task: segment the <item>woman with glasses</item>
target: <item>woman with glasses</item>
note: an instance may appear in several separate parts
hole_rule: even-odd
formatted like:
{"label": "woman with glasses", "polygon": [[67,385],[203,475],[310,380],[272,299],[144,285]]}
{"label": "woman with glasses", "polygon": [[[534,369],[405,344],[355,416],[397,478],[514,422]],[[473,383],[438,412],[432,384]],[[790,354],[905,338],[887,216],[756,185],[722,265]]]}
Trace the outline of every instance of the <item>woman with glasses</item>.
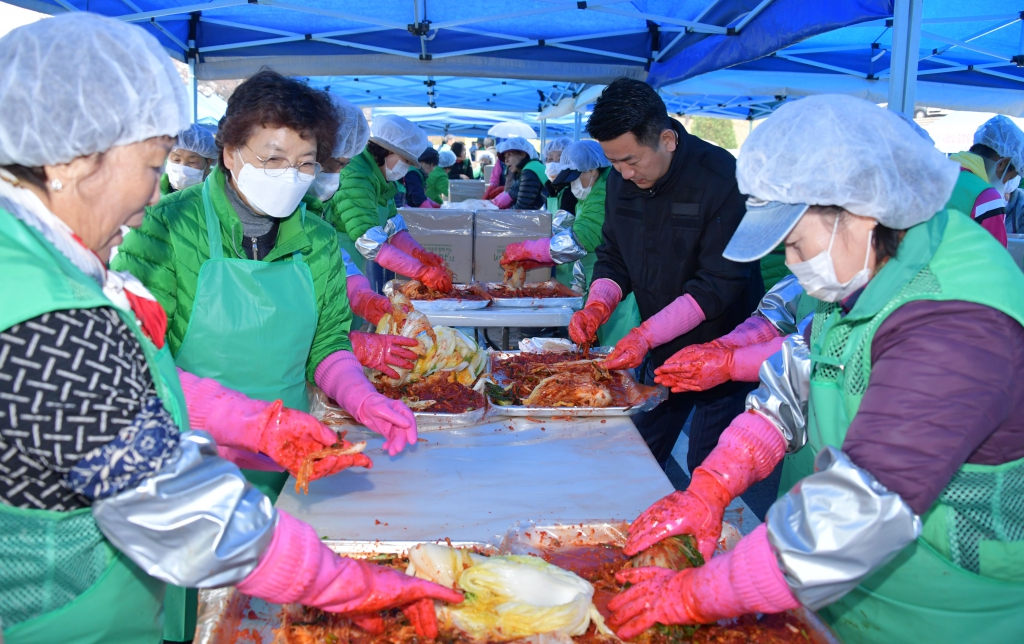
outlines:
{"label": "woman with glasses", "polygon": [[[200,189],[174,193],[147,210],[142,226],[128,235],[111,267],[130,271],[154,293],[168,314],[167,340],[178,368],[265,401],[281,399],[286,407],[307,412],[306,382],[316,384],[363,424],[386,437],[385,448],[394,455],[416,440],[415,418],[405,404],[382,397],[366,379],[352,348],[349,332],[352,316],[344,281],[345,270],[333,227],[305,209],[302,199],[334,149],[339,118],[327,94],[270,71],[261,71],[240,85],[232,95],[218,134],[222,150],[219,163]],[[250,481],[275,500],[288,476],[286,472],[244,470]]]}

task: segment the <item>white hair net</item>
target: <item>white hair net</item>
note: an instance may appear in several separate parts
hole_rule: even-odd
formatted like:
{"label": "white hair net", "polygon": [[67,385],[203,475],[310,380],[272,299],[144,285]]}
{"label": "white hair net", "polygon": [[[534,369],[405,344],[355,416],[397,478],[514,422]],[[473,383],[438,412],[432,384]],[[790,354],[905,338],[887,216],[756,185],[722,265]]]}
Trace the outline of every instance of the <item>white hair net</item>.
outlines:
{"label": "white hair net", "polygon": [[380,115],[374,117],[371,124],[369,140],[374,142],[402,157],[407,162],[419,168],[418,158],[425,148],[431,146],[426,134],[419,126],[400,116],[394,115]]}
{"label": "white hair net", "polygon": [[208,130],[197,124],[193,124],[186,129],[181,131],[175,144],[173,149],[180,149],[193,152],[207,159],[216,160],[219,156],[219,149],[215,141],[214,135]]}
{"label": "white hair net", "polygon": [[542,151],[542,156],[546,159],[548,153],[552,151],[563,151],[573,144],[572,138],[564,137],[559,137],[546,142]]}
{"label": "white hair net", "polygon": [[444,150],[439,153],[439,163],[440,167],[445,168],[451,167],[456,161],[456,157],[454,153],[449,150]]}
{"label": "white hair net", "polygon": [[904,121],[920,136],[934,146],[934,141],[929,133],[917,123],[913,118],[902,112],[893,112]]}
{"label": "white hair net", "polygon": [[997,115],[980,126],[974,136],[974,143],[985,145],[995,151],[1001,157],[1006,157],[1010,159],[1013,167],[1019,171],[1024,170],[1024,132],[1008,117],[1001,115]]}
{"label": "white hair net", "polygon": [[890,228],[905,229],[927,220],[944,206],[951,194],[960,170],[959,166],[914,132],[894,113],[862,99],[844,95],[818,95],[785,104],[750,134],[742,147],[737,164],[737,178],[740,192],[763,200],[794,204],[839,206],[855,214],[873,218]]}
{"label": "white hair net", "polygon": [[333,158],[341,158],[350,159],[360,154],[365,147],[370,135],[370,128],[362,111],[358,106],[343,98],[332,94],[331,99],[338,112],[340,123],[336,143],[332,154]]}
{"label": "white hair net", "polygon": [[163,135],[174,136],[189,125],[189,109],[184,83],[157,40],[140,27],[87,12],[73,12],[18,27],[0,40],[0,165],[17,164],[29,167],[66,163],[79,157]]}
{"label": "white hair net", "polygon": [[510,150],[517,150],[528,154],[530,158],[537,159],[537,152],[533,145],[526,139],[522,137],[511,137],[498,144],[497,151],[500,155]]}
{"label": "white hair net", "polygon": [[590,140],[575,142],[564,150],[561,157],[561,163],[568,168],[582,172],[603,168],[611,165],[598,142]]}

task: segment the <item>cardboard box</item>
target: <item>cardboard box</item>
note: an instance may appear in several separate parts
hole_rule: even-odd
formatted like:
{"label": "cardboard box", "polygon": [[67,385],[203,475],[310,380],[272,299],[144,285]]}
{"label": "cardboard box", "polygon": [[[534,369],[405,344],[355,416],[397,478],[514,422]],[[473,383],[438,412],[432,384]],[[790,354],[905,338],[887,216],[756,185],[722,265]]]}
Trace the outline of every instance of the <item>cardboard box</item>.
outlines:
{"label": "cardboard box", "polygon": [[[507,246],[512,243],[535,239],[551,237],[551,213],[543,211],[501,210],[478,210],[475,217],[474,250],[474,280],[482,282],[497,282],[502,280],[504,272],[499,261]],[[536,282],[550,280],[553,272],[551,268],[538,268],[527,273],[527,281]]]}
{"label": "cardboard box", "polygon": [[454,202],[459,202],[471,199],[482,199],[486,188],[485,182],[477,180],[451,180],[449,190],[449,201]]}
{"label": "cardboard box", "polygon": [[473,210],[401,208],[399,211],[407,225],[410,234],[426,250],[441,256],[455,274],[455,281],[459,283],[468,283],[472,280],[473,266]]}

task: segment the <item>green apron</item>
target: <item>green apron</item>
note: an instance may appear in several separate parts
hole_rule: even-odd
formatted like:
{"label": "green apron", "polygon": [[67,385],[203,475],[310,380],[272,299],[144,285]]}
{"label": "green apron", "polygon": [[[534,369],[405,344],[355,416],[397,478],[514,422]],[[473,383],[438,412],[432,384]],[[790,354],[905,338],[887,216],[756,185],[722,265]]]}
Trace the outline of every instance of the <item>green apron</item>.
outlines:
{"label": "green apron", "polygon": [[[163,639],[161,607],[166,584],[151,577],[111,546],[97,527],[88,508],[67,512],[20,509],[0,504],[0,614],[7,618],[3,636],[6,644],[51,644],[55,642],[130,644],[145,642],[157,644]],[[132,313],[114,308],[100,287],[34,231],[0,209],[0,263],[7,277],[0,317],[0,330],[46,312],[76,308],[113,307],[140,343],[160,399],[182,432],[189,429],[186,406],[173,360],[166,345],[158,350],[140,331]]]}
{"label": "green apron", "polygon": [[[308,412],[305,371],[309,351],[317,326],[317,307],[312,274],[297,250],[290,261],[269,262],[223,257],[221,225],[210,199],[211,179],[203,185],[203,197],[209,241],[209,259],[201,265],[189,325],[175,359],[177,367],[201,377],[207,377],[256,399],[268,401],[282,399],[286,407]],[[288,476],[285,472],[257,472],[244,469],[247,479],[275,501]]]}
{"label": "green apron", "polygon": [[[986,642],[1024,642],[1024,541],[1011,539],[1024,525],[1024,509],[1018,503],[998,501],[1019,496],[1024,488],[1024,463],[1024,459],[997,466],[963,465],[924,517],[922,536],[843,598],[818,611],[847,644],[882,642],[888,644]],[[1024,304],[1020,300],[1024,277],[994,239],[958,211],[941,211],[931,220],[910,229],[895,256],[873,279],[845,318],[836,304],[819,303],[812,328],[811,349],[812,368],[808,421],[808,444],[793,457],[787,457],[780,492],[787,492],[791,483],[813,472],[813,456],[826,445],[841,447],[867,387],[871,371],[870,348],[874,334],[890,313],[901,305],[914,300],[958,300],[978,303],[1000,310],[1024,325]]]}

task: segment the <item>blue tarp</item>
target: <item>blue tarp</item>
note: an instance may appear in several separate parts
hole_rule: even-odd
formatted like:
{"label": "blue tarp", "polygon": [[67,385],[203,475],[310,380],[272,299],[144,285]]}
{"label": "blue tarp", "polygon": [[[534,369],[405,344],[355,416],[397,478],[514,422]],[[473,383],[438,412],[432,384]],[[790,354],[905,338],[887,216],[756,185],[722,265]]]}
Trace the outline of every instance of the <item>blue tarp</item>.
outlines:
{"label": "blue tarp", "polygon": [[[473,110],[453,110],[410,108],[373,108],[373,115],[394,114],[402,116],[419,125],[430,135],[442,135],[447,134],[470,137],[487,137],[489,128],[500,122],[513,120],[525,122],[533,127],[536,132],[540,132],[540,123],[531,114],[511,112],[492,112]],[[547,120],[547,138],[558,136],[573,136],[574,120],[572,116]]]}

